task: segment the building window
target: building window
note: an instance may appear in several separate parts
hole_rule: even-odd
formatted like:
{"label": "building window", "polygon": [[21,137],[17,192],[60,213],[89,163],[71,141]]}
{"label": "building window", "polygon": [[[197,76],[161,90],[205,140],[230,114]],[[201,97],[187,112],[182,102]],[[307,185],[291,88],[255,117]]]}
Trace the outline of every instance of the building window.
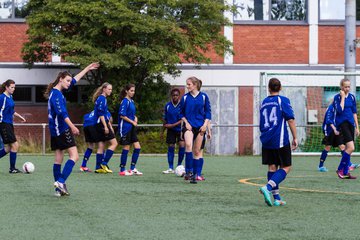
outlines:
{"label": "building window", "polygon": [[[346,6],[345,0],[319,0],[319,7],[320,17],[319,15],[320,20],[345,20],[345,4]],[[356,0],[356,18],[359,22],[360,18],[360,0]]]}
{"label": "building window", "polygon": [[27,4],[29,1],[30,0],[0,0],[0,19],[9,19],[20,18],[24,18],[28,15],[28,11]]}
{"label": "building window", "polygon": [[13,96],[14,101],[23,102],[31,102],[32,100],[32,87],[30,86],[16,86],[14,91]]}
{"label": "building window", "polygon": [[265,20],[282,21],[305,21],[306,19],[307,9],[306,0],[234,0],[233,2],[237,9],[237,12],[234,16],[234,20]]}

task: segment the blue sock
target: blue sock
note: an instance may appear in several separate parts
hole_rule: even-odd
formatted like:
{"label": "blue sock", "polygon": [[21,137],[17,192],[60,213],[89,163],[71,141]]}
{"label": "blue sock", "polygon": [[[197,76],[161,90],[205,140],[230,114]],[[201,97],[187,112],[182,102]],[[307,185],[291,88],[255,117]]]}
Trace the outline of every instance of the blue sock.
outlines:
{"label": "blue sock", "polygon": [[121,172],[125,171],[126,161],[127,163],[127,158],[129,150],[127,150],[123,149],[122,152],[120,159],[120,172]]}
{"label": "blue sock", "polygon": [[328,151],[324,149],[321,154],[319,165],[319,168],[323,167],[323,166],[328,154]]}
{"label": "blue sock", "polygon": [[197,175],[200,176],[202,175],[202,170],[204,162],[204,159],[203,158],[199,158],[197,168]]}
{"label": "blue sock", "polygon": [[187,174],[192,171],[193,165],[193,153],[191,152],[186,152],[185,155],[185,170]]}
{"label": "blue sock", "polygon": [[7,151],[6,153],[5,148],[4,148],[0,150],[0,158],[1,158],[7,154]]}
{"label": "blue sock", "polygon": [[15,169],[17,154],[18,153],[10,151],[10,169]]}
{"label": "blue sock", "polygon": [[101,153],[99,154],[98,152],[96,155],[96,168],[94,169],[97,169],[101,168],[100,165],[101,164],[103,160],[103,156],[105,156]]}
{"label": "blue sock", "polygon": [[193,159],[193,174],[196,175],[198,174],[197,169],[198,171],[199,161],[200,163],[199,159]]}
{"label": "blue sock", "polygon": [[54,180],[57,181],[58,181],[58,180],[61,176],[61,164],[58,164],[54,163],[53,166],[53,172]]}
{"label": "blue sock", "polygon": [[344,152],[342,158],[341,162],[343,167],[343,174],[346,175],[348,174],[349,170],[350,155],[346,152]]}
{"label": "blue sock", "polygon": [[278,169],[272,176],[270,180],[269,180],[267,185],[266,186],[269,191],[271,191],[281,183],[286,177],[287,173],[282,169]]}
{"label": "blue sock", "polygon": [[87,162],[90,157],[92,153],[93,149],[89,148],[87,148],[84,154],[83,161],[82,160],[82,165],[80,166],[85,167],[87,166]]}
{"label": "blue sock", "polygon": [[342,151],[342,157],[339,164],[338,169],[338,171],[344,170],[344,169],[348,162],[347,160],[348,156],[350,160],[350,155],[348,154],[344,151]]}
{"label": "blue sock", "polygon": [[178,164],[177,164],[178,166],[181,165],[184,158],[185,152],[185,147],[180,147],[178,151]]}
{"label": "blue sock", "polygon": [[139,157],[140,151],[142,149],[137,149],[135,148],[132,155],[132,160],[130,169],[133,170],[135,169],[136,164]]}
{"label": "blue sock", "polygon": [[73,168],[75,164],[76,163],[72,160],[70,158],[65,164],[60,178],[58,180],[59,182],[64,183],[65,183],[65,182],[71,173]]}
{"label": "blue sock", "polygon": [[170,169],[173,169],[174,158],[175,148],[176,147],[170,146],[169,145],[167,155],[168,165]]}
{"label": "blue sock", "polygon": [[104,159],[102,164],[107,165],[112,156],[114,152],[115,151],[113,151],[109,149],[107,149],[105,153]]}
{"label": "blue sock", "polygon": [[[279,189],[278,184],[276,187],[272,188],[272,191],[271,189],[274,199],[277,200],[281,200],[281,198],[279,194]],[[275,173],[276,172],[272,172],[268,171],[267,174],[267,180],[269,181]]]}

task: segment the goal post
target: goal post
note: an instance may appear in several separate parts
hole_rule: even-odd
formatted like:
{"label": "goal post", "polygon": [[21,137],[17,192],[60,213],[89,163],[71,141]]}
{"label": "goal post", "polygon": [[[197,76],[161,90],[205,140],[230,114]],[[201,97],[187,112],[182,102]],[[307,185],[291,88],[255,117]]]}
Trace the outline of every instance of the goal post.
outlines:
{"label": "goal post", "polygon": [[[322,127],[325,112],[334,97],[340,90],[340,80],[347,76],[355,76],[357,84],[355,85],[360,86],[360,73],[334,72],[261,72],[260,76],[259,93],[259,107],[264,98],[268,95],[268,83],[271,78],[277,78],[281,81],[282,87],[280,94],[289,98],[292,106],[294,110],[297,128],[297,135],[299,143],[299,147],[295,152],[296,154],[311,155],[320,154],[324,147],[322,143],[323,136]],[[352,92],[356,94],[358,109],[360,105],[360,89],[355,86],[351,86]],[[358,137],[355,144],[355,152],[360,151]],[[339,153],[338,148],[334,148],[330,151],[334,153]],[[259,116],[259,111],[255,115]],[[260,134],[258,131],[255,135]]]}

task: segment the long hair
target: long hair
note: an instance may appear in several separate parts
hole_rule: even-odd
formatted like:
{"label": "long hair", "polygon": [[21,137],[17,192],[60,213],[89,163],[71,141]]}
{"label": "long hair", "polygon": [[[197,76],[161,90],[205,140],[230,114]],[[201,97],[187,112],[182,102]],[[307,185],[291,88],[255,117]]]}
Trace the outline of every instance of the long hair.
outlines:
{"label": "long hair", "polygon": [[10,79],[7,80],[1,84],[0,93],[3,93],[6,89],[7,86],[8,88],[11,84],[15,84],[15,81]]}
{"label": "long hair", "polygon": [[68,76],[73,76],[67,71],[63,71],[65,72],[59,72],[56,78],[52,83],[48,84],[48,85],[44,93],[44,96],[47,100],[49,97],[49,95],[53,87],[57,85],[59,83],[60,79],[62,79]]}
{"label": "long hair", "polygon": [[122,89],[120,93],[120,101],[124,99],[125,98],[127,94],[126,91],[130,90],[133,86],[135,89],[135,85],[131,83],[130,83],[126,85],[122,88]]}
{"label": "long hair", "polygon": [[92,97],[92,101],[95,102],[98,97],[102,94],[103,90],[104,89],[108,87],[110,85],[111,87],[111,84],[107,82],[104,82],[103,84],[96,89]]}
{"label": "long hair", "polygon": [[200,90],[202,86],[202,81],[196,77],[192,76],[193,77],[190,77],[186,80],[190,80],[194,85],[196,85],[198,91],[200,91]]}

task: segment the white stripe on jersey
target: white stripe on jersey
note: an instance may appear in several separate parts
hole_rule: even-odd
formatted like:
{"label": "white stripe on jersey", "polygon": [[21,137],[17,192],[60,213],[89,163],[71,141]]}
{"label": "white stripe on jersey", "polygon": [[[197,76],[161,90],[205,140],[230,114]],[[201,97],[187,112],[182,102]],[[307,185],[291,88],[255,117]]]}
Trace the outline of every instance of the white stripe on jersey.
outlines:
{"label": "white stripe on jersey", "polygon": [[6,103],[6,97],[4,97],[4,100],[2,108],[1,106],[0,117],[0,122],[4,121],[3,120],[3,111],[5,107]]}
{"label": "white stripe on jersey", "polygon": [[120,132],[120,137],[123,137],[122,132],[124,119],[121,119],[120,122],[120,129],[119,134]]}
{"label": "white stripe on jersey", "polygon": [[55,128],[57,136],[61,135],[60,134],[58,121],[58,117],[56,114],[55,121]]}
{"label": "white stripe on jersey", "polygon": [[[281,123],[281,130],[280,135],[279,148],[282,148],[284,145],[284,131],[286,130],[285,127],[285,120],[284,117]],[[280,108],[281,112],[282,110],[281,103],[281,99],[278,95],[278,101]]]}

